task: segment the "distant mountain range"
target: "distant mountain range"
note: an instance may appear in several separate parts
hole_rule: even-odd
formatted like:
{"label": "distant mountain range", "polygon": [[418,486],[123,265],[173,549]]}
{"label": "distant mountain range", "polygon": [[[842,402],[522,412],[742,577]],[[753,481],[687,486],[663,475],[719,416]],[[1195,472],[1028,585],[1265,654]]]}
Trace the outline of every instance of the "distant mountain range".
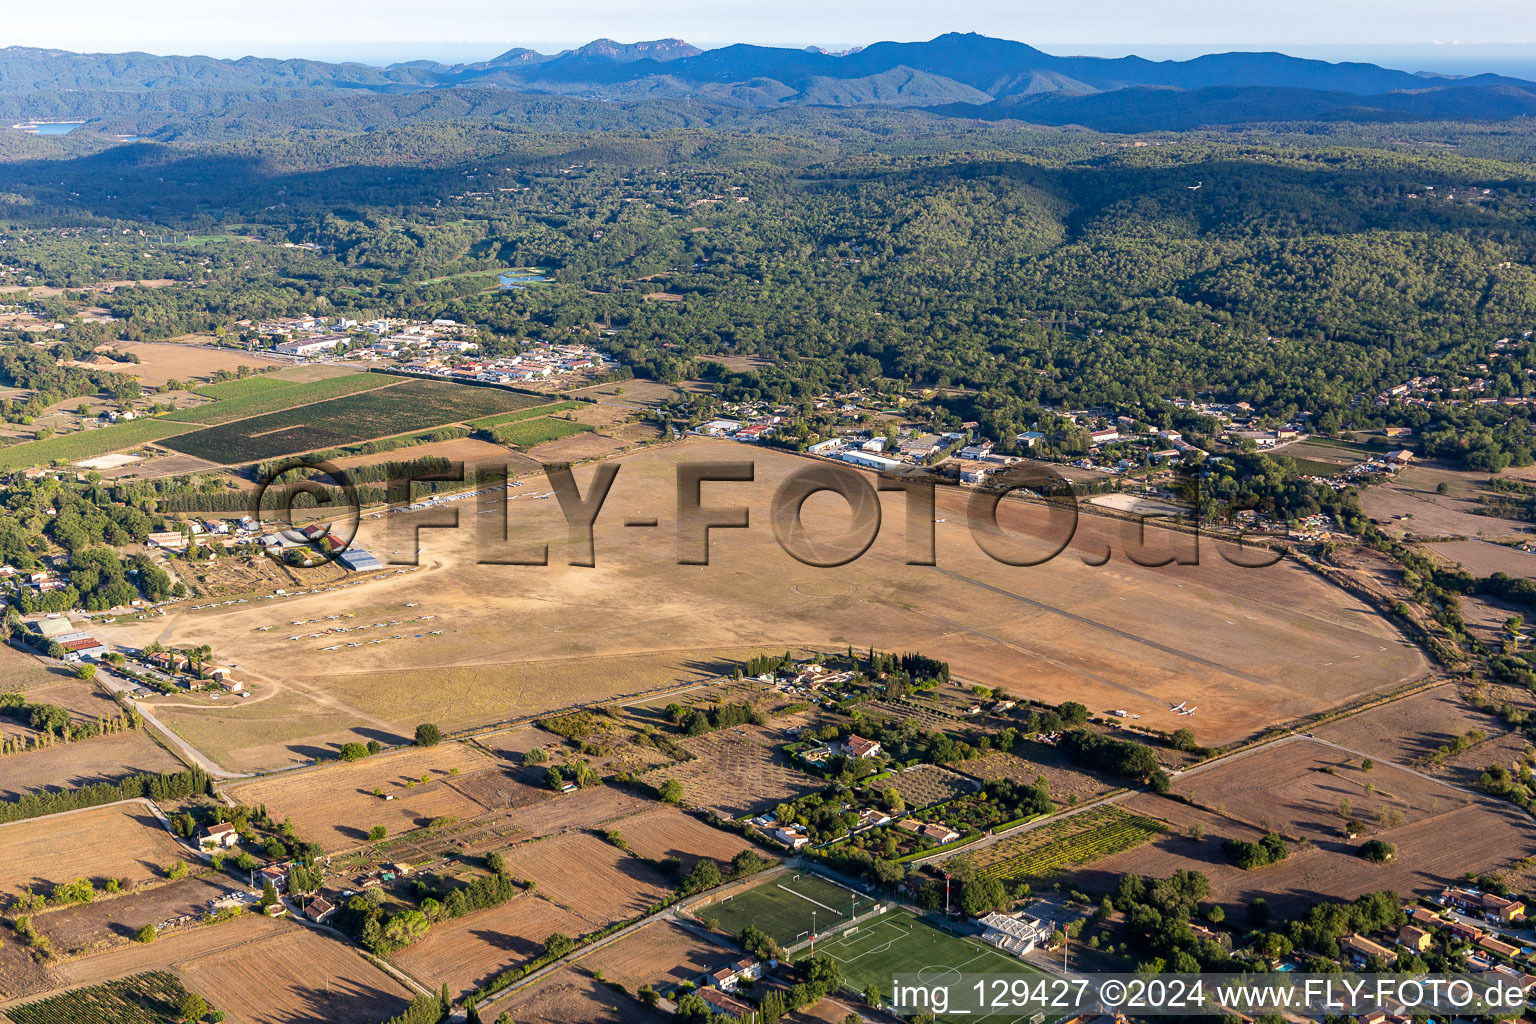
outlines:
{"label": "distant mountain range", "polygon": [[626,44],[604,39],[553,56],[518,48],[482,62],[452,65],[420,60],[379,68],[358,64],[246,57],[238,60],[128,54],[89,54],[15,47],[0,50],[0,94],[9,110],[28,95],[50,98],[55,109],[62,94],[142,94],[140,110],[151,102],[176,106],[176,92],[250,94],[255,90],[336,90],[392,94],[474,88],[608,101],[689,100],[747,109],[869,106],[923,108],[945,115],[1136,131],[1271,121],[1501,119],[1536,114],[1536,83],[1495,75],[1458,77],[1406,72],[1363,63],[1330,63],[1273,53],[1233,52],[1180,61],[1055,56],[1015,41],[952,32],[923,43],[882,42],[844,54],[741,44],[704,51],[675,38]]}

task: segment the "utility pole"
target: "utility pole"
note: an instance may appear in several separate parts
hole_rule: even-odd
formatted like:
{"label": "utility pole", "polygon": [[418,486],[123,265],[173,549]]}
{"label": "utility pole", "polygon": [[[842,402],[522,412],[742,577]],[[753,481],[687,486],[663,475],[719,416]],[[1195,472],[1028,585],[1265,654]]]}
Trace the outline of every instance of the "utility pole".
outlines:
{"label": "utility pole", "polygon": [[947,871],[945,874],[945,916],[947,921],[950,915],[950,875]]}
{"label": "utility pole", "polygon": [[816,925],[816,912],[813,908],[813,926],[810,939],[810,947],[813,957],[815,953],[814,946],[817,936]]}

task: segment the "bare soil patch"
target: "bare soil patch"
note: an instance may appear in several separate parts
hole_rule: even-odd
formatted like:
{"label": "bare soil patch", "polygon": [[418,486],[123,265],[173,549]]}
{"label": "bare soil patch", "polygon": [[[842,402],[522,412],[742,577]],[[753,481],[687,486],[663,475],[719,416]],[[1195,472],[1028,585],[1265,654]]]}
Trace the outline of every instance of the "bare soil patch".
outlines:
{"label": "bare soil patch", "polygon": [[253,1024],[293,1024],[300,1021],[323,1021],[327,1024],[373,1024],[403,1011],[412,994],[406,987],[366,961],[357,951],[335,938],[291,921],[281,931],[252,945],[210,953],[176,965],[176,972],[193,988],[236,1020]]}
{"label": "bare soil patch", "polygon": [[669,807],[661,807],[622,819],[609,827],[618,830],[635,854],[650,861],[657,861],[676,856],[682,863],[685,871],[690,870],[695,862],[705,857],[728,863],[740,850],[757,848],[750,841],[738,835],[714,828],[683,812]]}
{"label": "bare soil patch", "polygon": [[129,889],[161,876],[176,860],[188,858],[190,851],[176,843],[157,817],[144,804],[134,801],[0,825],[0,841],[7,853],[0,861],[0,894],[14,894],[27,887],[44,893],[54,885],[83,877],[102,887],[109,878],[117,878]]}
{"label": "bare soil patch", "polygon": [[448,743],[428,748],[413,748],[349,763],[327,764],[310,771],[296,772],[227,787],[226,794],[248,806],[264,805],[276,819],[292,818],[298,834],[333,851],[365,842],[371,827],[384,824],[394,836],[440,817],[465,818],[488,810],[455,785],[471,773],[496,771],[493,761],[464,744]]}
{"label": "bare soil patch", "polygon": [[0,799],[13,800],[25,794],[45,790],[71,789],[99,782],[114,781],[138,773],[168,773],[182,770],[185,766],[140,729],[45,748],[7,757],[0,772]]}
{"label": "bare soil patch", "polygon": [[759,813],[782,802],[802,796],[821,788],[821,782],[792,766],[777,747],[785,740],[779,727],[746,726],[720,730],[681,741],[696,756],[696,760],[660,768],[649,774],[648,780],[658,785],[666,779],[675,779],[683,783],[685,803],[707,808],[731,819]]}
{"label": "bare soil patch", "polygon": [[501,905],[433,926],[425,938],[392,955],[393,962],[433,989],[445,984],[457,996],[483,985],[506,968],[535,958],[541,954],[543,941],[556,932],[574,937],[591,930],[584,918],[537,895],[522,895]]}
{"label": "bare soil patch", "polygon": [[1321,727],[1316,730],[1316,736],[1374,757],[1410,764],[1420,764],[1440,747],[1473,730],[1479,730],[1490,736],[1506,731],[1498,719],[1469,705],[1455,684],[1444,684]]}
{"label": "bare soil patch", "polygon": [[651,907],[671,890],[668,881],[649,863],[591,834],[574,832],[535,842],[520,844],[506,854],[507,871],[511,876],[536,880],[540,895],[584,919],[589,931],[615,921],[636,917]]}
{"label": "bare soil patch", "polygon": [[129,895],[99,900],[90,904],[59,909],[34,916],[34,925],[53,941],[57,953],[68,956],[98,952],[131,942],[143,927],[150,924],[163,933],[178,927],[194,927],[209,911],[208,902],[241,889],[231,878],[220,875],[205,875],[154,886]]}

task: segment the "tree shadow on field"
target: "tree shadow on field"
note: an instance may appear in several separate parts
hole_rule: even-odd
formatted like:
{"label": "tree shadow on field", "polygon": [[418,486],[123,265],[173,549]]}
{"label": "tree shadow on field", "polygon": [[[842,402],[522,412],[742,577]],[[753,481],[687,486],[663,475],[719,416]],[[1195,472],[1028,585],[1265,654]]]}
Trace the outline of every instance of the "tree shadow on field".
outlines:
{"label": "tree shadow on field", "polygon": [[366,840],[368,837],[368,832],[362,829],[356,827],[345,825],[336,824],[331,826],[334,831],[347,838],[357,840]]}
{"label": "tree shadow on field", "polygon": [[375,740],[387,746],[394,745],[410,745],[414,744],[414,738],[385,730],[368,727],[358,726],[353,728],[352,732],[368,740]]}
{"label": "tree shadow on field", "polygon": [[303,1008],[276,1012],[271,1019],[282,1024],[368,1024],[383,1019],[383,1015],[399,1013],[408,1004],[404,998],[379,988],[349,979],[330,977],[318,983],[290,988],[293,1000]]}
{"label": "tree shadow on field", "polygon": [[470,931],[471,935],[492,948],[510,952],[519,957],[534,957],[542,954],[542,939],[533,939],[488,929]]}
{"label": "tree shadow on field", "polygon": [[324,761],[336,759],[338,751],[334,748],[316,746],[305,744],[291,744],[286,748],[291,752],[300,757],[315,760]]}

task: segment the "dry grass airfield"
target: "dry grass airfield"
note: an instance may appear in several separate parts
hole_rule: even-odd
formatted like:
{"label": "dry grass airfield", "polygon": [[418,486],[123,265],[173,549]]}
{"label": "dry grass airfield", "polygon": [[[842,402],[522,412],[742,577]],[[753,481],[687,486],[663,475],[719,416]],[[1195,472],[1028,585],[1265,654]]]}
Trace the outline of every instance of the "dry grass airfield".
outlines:
{"label": "dry grass airfield", "polygon": [[[1050,701],[1079,699],[1095,710],[1126,709],[1154,728],[1192,727],[1201,743],[1219,743],[1424,674],[1427,662],[1368,607],[1287,562],[1265,569],[1234,568],[1206,541],[1199,565],[1143,568],[1125,558],[1124,523],[1083,514],[1071,547],[1044,565],[1014,568],[980,551],[966,526],[967,493],[941,488],[936,567],[907,566],[903,495],[884,494],[880,537],[864,556],[841,568],[809,568],[779,550],[770,525],[769,504],[779,482],[807,460],[729,442],[690,441],[613,460],[621,468],[596,525],[596,568],[571,567],[560,510],[541,474],[529,477],[508,504],[512,546],[552,539],[549,567],[475,564],[495,551],[476,542],[476,528],[496,526],[500,515],[477,516],[473,501],[459,502],[459,530],[421,530],[421,569],[336,592],[192,612],[103,631],[115,643],[207,644],[255,685],[255,696],[227,707],[163,707],[165,720],[232,769],[258,769],[286,764],[355,737],[406,737],[420,720],[455,729],[628,694],[712,674],[750,653],[804,646],[917,651],[948,660],[960,677]],[[681,462],[755,461],[756,481],[704,484],[705,507],[749,506],[751,528],[714,531],[709,566],[680,566],[675,543],[676,469]],[[1000,519],[1024,549],[1043,553],[1055,546],[1040,508],[1006,501]],[[358,541],[386,560],[409,555],[404,515],[365,519]],[[843,499],[824,493],[805,503],[805,521],[840,535],[849,521]],[[310,639],[317,629],[391,622],[403,623]],[[1149,546],[1189,544],[1188,538],[1148,529]],[[347,612],[355,618],[301,626],[289,623]],[[1194,719],[1168,712],[1179,701],[1200,707]],[[1084,564],[1107,544],[1114,550],[1107,565]],[[655,517],[659,527],[625,527],[626,520]],[[320,648],[397,636],[380,643],[325,651]],[[590,465],[576,472],[584,494],[595,470]]]}

